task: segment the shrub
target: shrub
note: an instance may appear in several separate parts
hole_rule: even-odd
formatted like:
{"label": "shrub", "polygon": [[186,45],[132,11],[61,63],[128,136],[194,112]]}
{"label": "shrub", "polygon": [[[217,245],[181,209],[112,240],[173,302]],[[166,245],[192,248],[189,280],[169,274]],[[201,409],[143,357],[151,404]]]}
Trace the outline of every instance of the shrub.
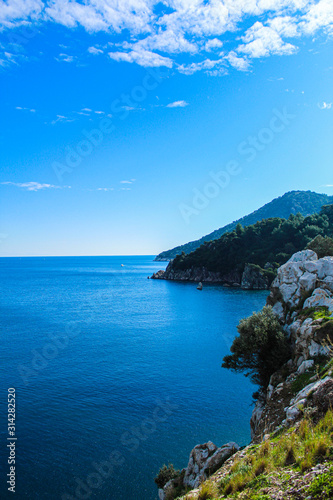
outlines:
{"label": "shrub", "polygon": [[212,482],[206,481],[201,487],[199,493],[198,500],[209,500],[214,499],[218,497],[217,490],[215,486]]}
{"label": "shrub", "polygon": [[180,472],[179,470],[175,470],[173,464],[168,464],[168,466],[164,464],[162,468],[160,468],[159,472],[155,478],[155,482],[159,488],[163,488],[169,480],[174,479],[179,476]]}
{"label": "shrub", "polygon": [[318,235],[305,247],[308,249],[312,250],[317,253],[318,257],[321,258],[327,256],[333,256],[333,239],[327,236],[324,237],[320,235]]}
{"label": "shrub", "polygon": [[282,330],[282,328],[272,310],[272,306],[265,306],[262,311],[240,321],[238,328],[239,336],[234,339],[231,349],[232,354],[224,357],[222,367],[230,369],[236,372],[245,372],[245,375],[250,377],[252,381],[260,386],[262,391],[267,387],[270,376],[286,362],[290,355],[290,347]]}

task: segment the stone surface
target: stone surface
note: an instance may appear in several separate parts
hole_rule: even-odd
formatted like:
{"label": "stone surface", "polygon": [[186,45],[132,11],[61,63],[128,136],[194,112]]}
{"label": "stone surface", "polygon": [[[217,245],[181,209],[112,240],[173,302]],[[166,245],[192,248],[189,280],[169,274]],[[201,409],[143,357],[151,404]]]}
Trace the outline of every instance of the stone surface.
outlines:
{"label": "stone surface", "polygon": [[235,443],[231,442],[219,448],[211,442],[209,442],[202,445],[198,445],[192,450],[183,481],[183,484],[192,488],[196,488],[206,479],[212,474],[232,455],[239,450],[239,446]]}
{"label": "stone surface", "polygon": [[297,372],[298,374],[302,374],[309,370],[313,367],[314,364],[314,360],[306,360],[302,362],[298,368]]}
{"label": "stone surface", "polygon": [[251,289],[268,289],[270,285],[270,280],[261,269],[256,266],[250,264],[246,264],[244,271],[242,275],[241,286],[242,289],[250,290]]}

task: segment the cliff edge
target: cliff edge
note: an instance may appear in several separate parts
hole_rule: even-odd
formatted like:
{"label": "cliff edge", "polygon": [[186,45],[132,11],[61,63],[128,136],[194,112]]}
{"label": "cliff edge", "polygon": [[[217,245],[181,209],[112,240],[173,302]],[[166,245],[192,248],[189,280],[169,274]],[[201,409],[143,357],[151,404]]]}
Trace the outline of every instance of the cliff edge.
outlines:
{"label": "cliff edge", "polygon": [[159,500],[171,500],[175,498],[204,500],[228,498],[256,500],[315,499],[327,500],[333,497],[333,293],[333,257],[318,258],[316,253],[310,250],[295,253],[289,261],[278,269],[277,275],[271,286],[267,302],[280,322],[291,349],[290,359],[277,371],[271,375],[268,385],[255,405],[250,422],[252,442],[242,450],[236,443],[229,443],[219,448],[211,442],[197,446],[192,450],[187,468],[179,471],[159,489]]}

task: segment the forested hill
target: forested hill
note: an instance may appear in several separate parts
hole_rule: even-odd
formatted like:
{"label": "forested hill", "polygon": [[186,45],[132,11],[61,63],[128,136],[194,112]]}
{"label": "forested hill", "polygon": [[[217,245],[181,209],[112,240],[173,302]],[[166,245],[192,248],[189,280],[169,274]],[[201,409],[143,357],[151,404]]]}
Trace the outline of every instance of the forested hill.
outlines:
{"label": "forested hill", "polygon": [[155,259],[157,261],[170,260],[184,252],[187,254],[197,249],[205,242],[215,240],[221,237],[225,233],[233,231],[239,223],[244,227],[254,224],[259,221],[264,219],[277,217],[287,219],[290,215],[299,213],[305,216],[318,213],[323,205],[329,204],[333,203],[333,196],[330,196],[309,191],[291,191],[277,198],[250,214],[221,228],[214,231],[198,240],[190,242],[159,254]]}
{"label": "forested hill", "polygon": [[234,231],[224,234],[217,240],[205,243],[193,252],[187,255],[183,254],[176,257],[168,266],[165,277],[166,280],[171,271],[184,271],[195,268],[205,268],[209,271],[224,274],[236,271],[242,273],[246,264],[250,263],[266,269],[268,264],[272,270],[283,264],[295,253],[307,247],[322,255],[333,255],[333,243],[332,239],[333,233],[333,204],[322,207],[320,213],[304,217],[300,214],[290,215],[288,219],[274,218],[266,219],[244,228],[239,223]]}

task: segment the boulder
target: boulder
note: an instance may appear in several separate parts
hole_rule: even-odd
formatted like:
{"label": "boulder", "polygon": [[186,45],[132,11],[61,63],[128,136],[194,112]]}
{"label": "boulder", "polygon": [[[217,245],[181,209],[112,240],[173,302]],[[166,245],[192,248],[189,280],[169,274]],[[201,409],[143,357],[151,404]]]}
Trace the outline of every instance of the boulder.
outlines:
{"label": "boulder", "polygon": [[309,370],[313,367],[314,364],[314,360],[306,360],[302,362],[298,368],[297,372],[298,374],[302,374]]}
{"label": "boulder", "polygon": [[201,445],[197,445],[191,452],[189,462],[184,474],[183,485],[192,488],[196,488],[212,474],[221,467],[226,460],[239,450],[239,446],[233,442],[228,443],[219,448],[213,443],[210,441]]}
{"label": "boulder", "polygon": [[332,292],[319,288],[317,288],[312,294],[304,303],[304,304],[303,308],[320,307],[327,307],[332,314],[333,312],[333,303]]}

